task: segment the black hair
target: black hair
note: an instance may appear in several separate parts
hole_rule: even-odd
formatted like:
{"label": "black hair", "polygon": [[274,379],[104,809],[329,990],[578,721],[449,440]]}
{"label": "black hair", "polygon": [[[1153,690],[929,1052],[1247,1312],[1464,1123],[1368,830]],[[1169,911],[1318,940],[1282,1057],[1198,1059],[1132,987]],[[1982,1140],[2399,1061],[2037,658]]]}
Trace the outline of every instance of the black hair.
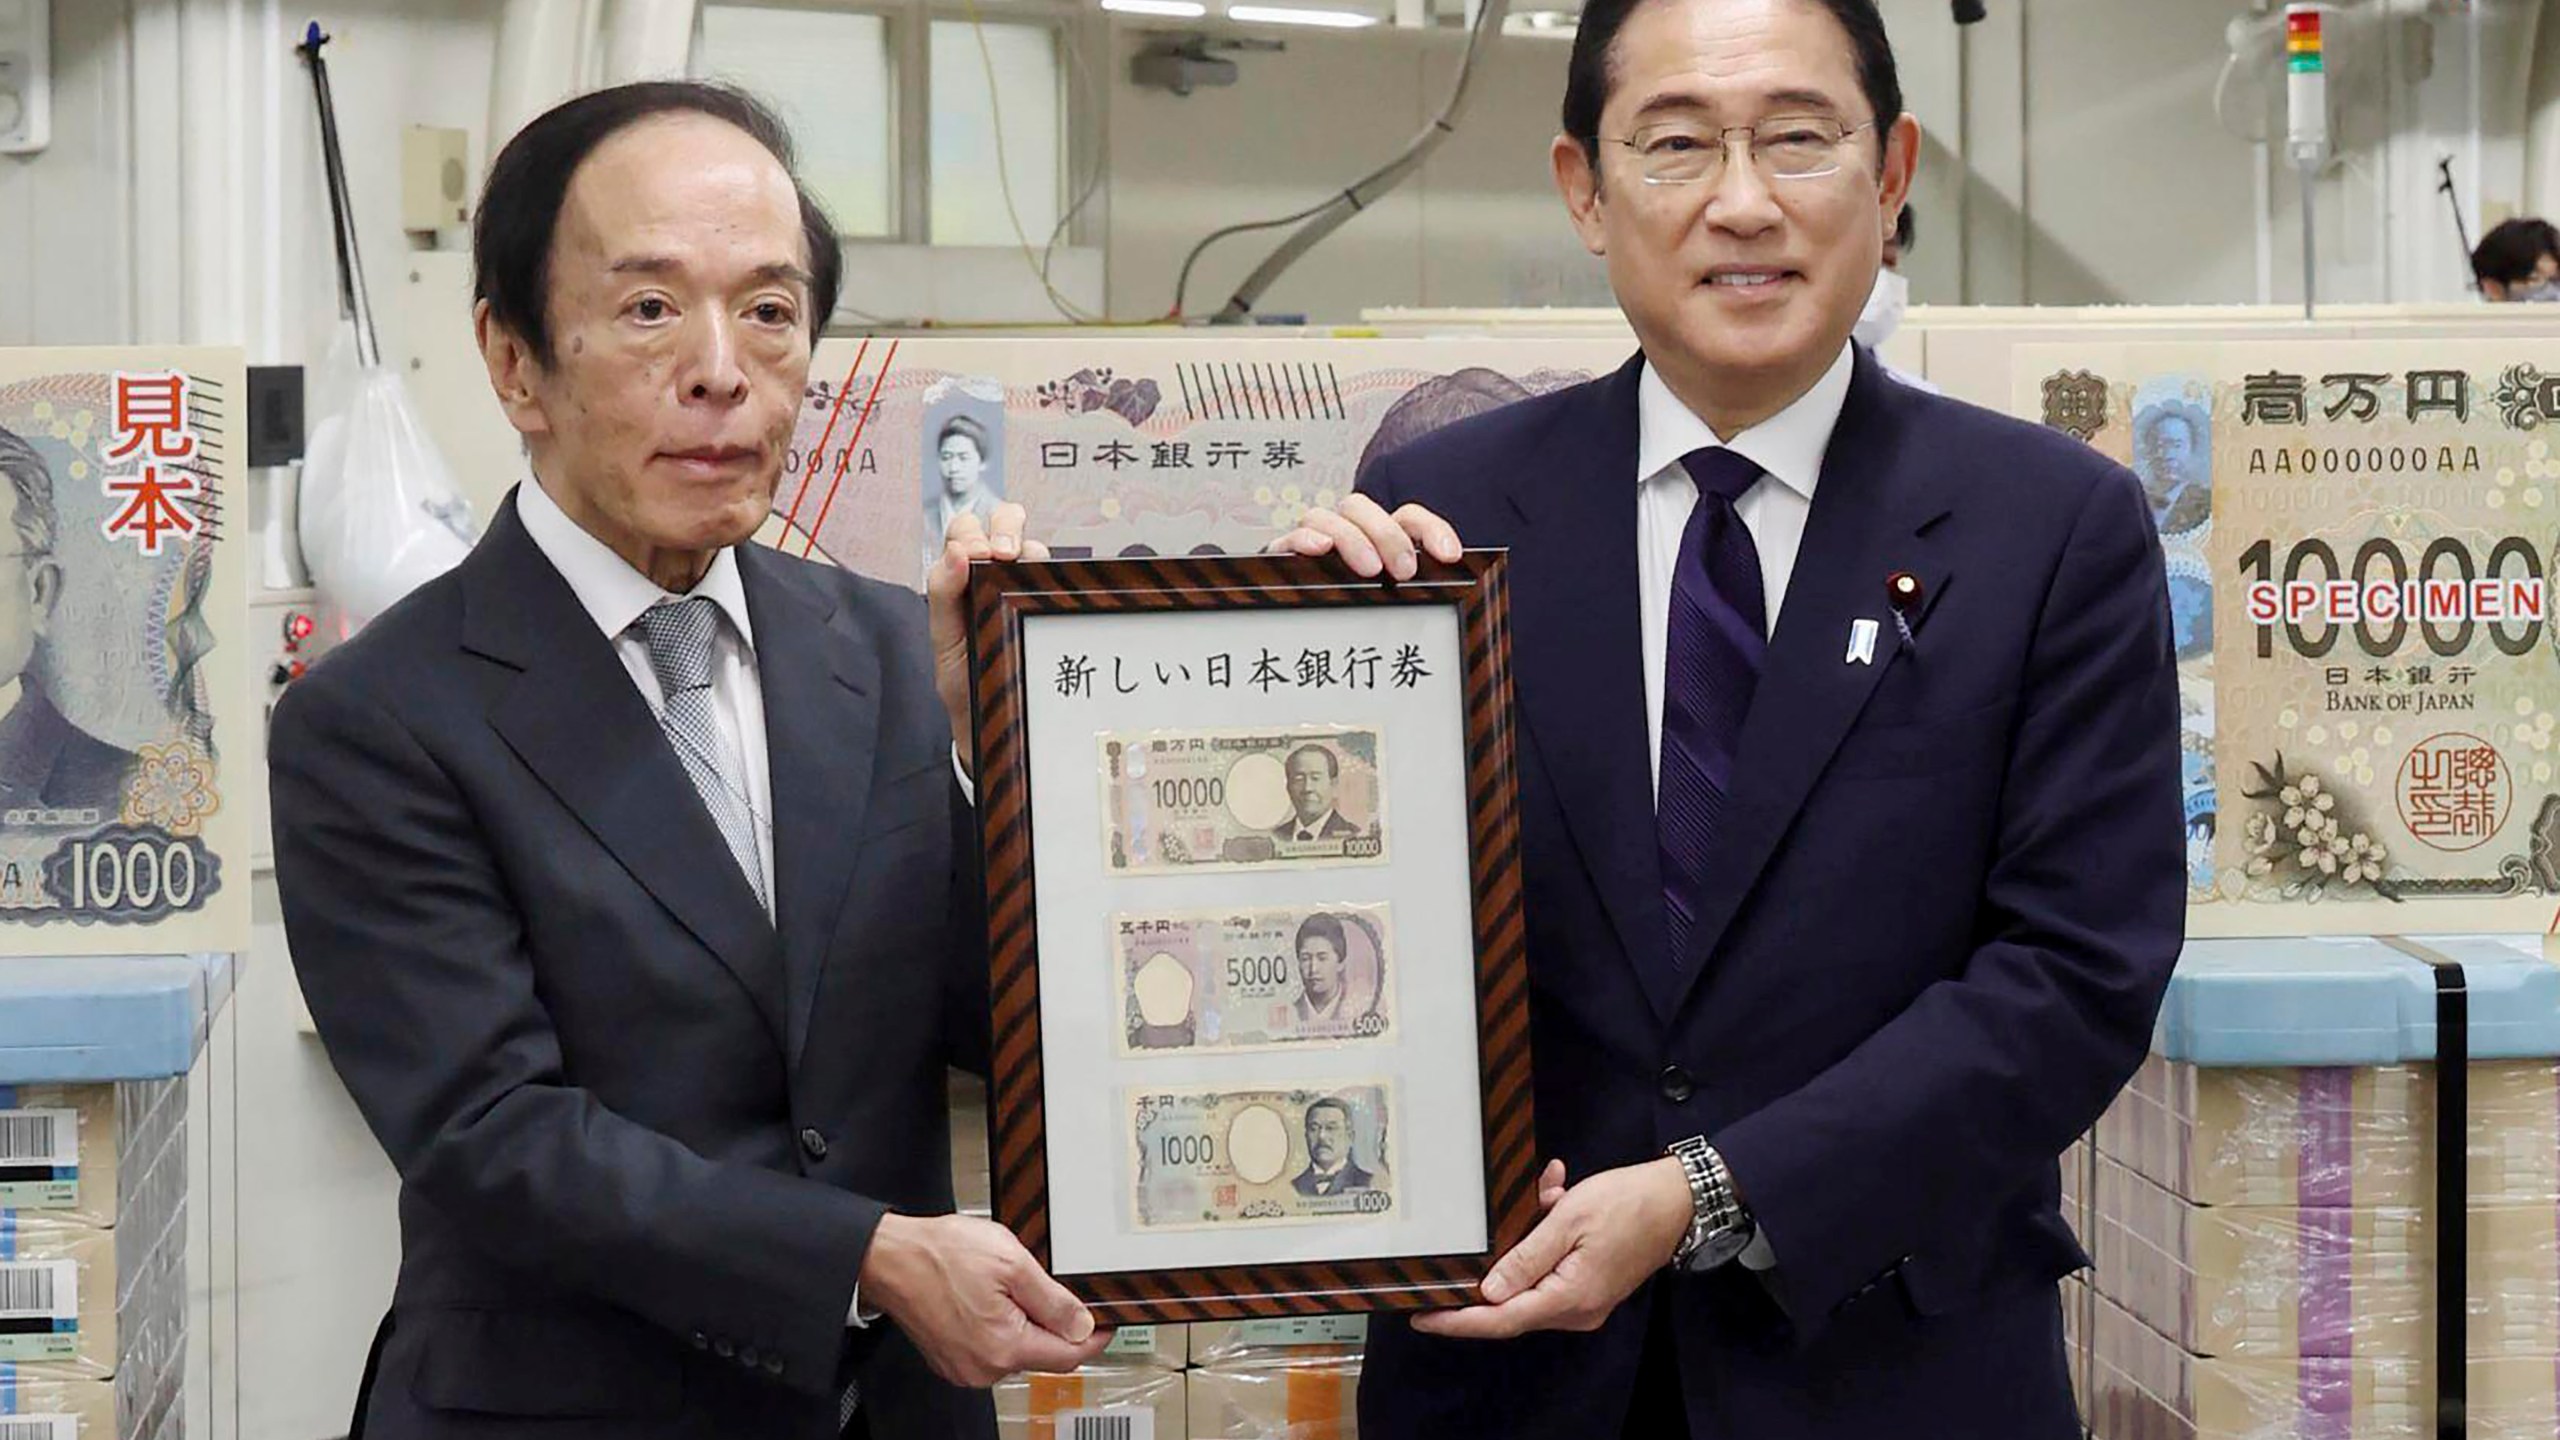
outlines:
{"label": "black hair", "polygon": [[1326,940],[1330,942],[1337,958],[1347,958],[1349,953],[1345,926],[1338,917],[1328,913],[1318,912],[1309,915],[1302,921],[1296,932],[1293,949],[1301,951],[1310,938]]}
{"label": "black hair", "polygon": [[982,461],[989,455],[989,439],[985,426],[966,414],[954,414],[943,424],[937,435],[936,448],[953,436],[958,435],[971,441]]}
{"label": "black hair", "polygon": [[1913,205],[1906,200],[1897,217],[1894,234],[1896,243],[1901,253],[1907,257],[1913,248],[1916,240],[1916,222]]}
{"label": "black hair", "polygon": [[842,256],[835,226],[795,172],[793,143],[786,124],[759,99],[729,86],[693,80],[661,80],[620,85],[577,96],[540,115],[516,134],[499,153],[483,188],[473,230],[475,299],[489,303],[492,318],[526,343],[537,361],[548,367],[553,359],[547,311],[551,250],[562,207],[574,173],[606,139],[639,122],[659,115],[693,112],[729,123],[758,142],[793,176],[810,276],[809,326],[814,340],[835,308],[842,275]]}
{"label": "black hair", "polygon": [[1284,768],[1301,754],[1308,753],[1316,753],[1326,760],[1329,776],[1338,780],[1340,772],[1339,760],[1328,746],[1314,743],[1298,745],[1284,760]]}
{"label": "black hair", "polygon": [[2544,256],[2560,254],[2560,230],[2546,220],[2521,216],[2503,222],[2487,231],[2471,254],[2471,265],[2477,282],[2495,281],[2510,286],[2532,280]]}
{"label": "black hair", "polygon": [[[1613,50],[1615,40],[1632,13],[1648,0],[1588,0],[1581,13],[1568,64],[1568,79],[1562,106],[1562,128],[1582,143],[1586,155],[1597,164],[1599,123],[1614,79]],[[1847,32],[1863,94],[1874,113],[1874,127],[1879,145],[1904,110],[1897,67],[1886,29],[1874,0],[1816,0]]]}
{"label": "black hair", "polygon": [[24,438],[0,426],[0,474],[4,474],[15,495],[14,526],[18,541],[28,555],[47,555],[53,548],[57,526],[52,479],[45,461]]}
{"label": "black hair", "polygon": [[1313,1101],[1306,1106],[1303,1115],[1311,1118],[1315,1111],[1328,1108],[1338,1111],[1343,1117],[1347,1127],[1353,1120],[1352,1108],[1347,1101],[1335,1096],[1327,1095]]}

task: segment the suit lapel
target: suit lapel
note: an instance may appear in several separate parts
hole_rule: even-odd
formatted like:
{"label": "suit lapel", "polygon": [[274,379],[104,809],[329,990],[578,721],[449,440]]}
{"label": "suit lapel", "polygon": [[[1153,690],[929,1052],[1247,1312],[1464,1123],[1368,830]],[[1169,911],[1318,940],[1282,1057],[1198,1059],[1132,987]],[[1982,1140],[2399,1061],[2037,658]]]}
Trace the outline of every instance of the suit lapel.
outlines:
{"label": "suit lapel", "polygon": [[879,658],[870,641],[835,612],[822,593],[761,547],[741,546],[739,553],[756,642],[759,677],[763,691],[772,795],[778,918],[788,990],[787,1052],[795,1070],[803,1051],[832,935],[859,852],[879,730]]}
{"label": "suit lapel", "polygon": [[[1913,664],[1887,602],[1887,579],[1898,570],[1918,575],[1932,604],[1950,578],[1945,561],[1922,532],[1949,510],[1946,497],[1924,483],[1902,441],[1909,399],[1863,349],[1833,436],[1763,670],[1739,743],[1733,790],[1707,872],[1691,953],[1676,1000],[1686,1001],[1744,900],[1879,681],[1894,664]],[[1852,623],[1862,618],[1878,622],[1875,663],[1858,665],[1846,659]],[[1918,634],[1925,610],[1911,620]]]}
{"label": "suit lapel", "polygon": [[1585,410],[1558,418],[1543,452],[1520,465],[1510,497],[1534,541],[1514,551],[1511,617],[1520,706],[1568,828],[1615,929],[1622,951],[1659,1011],[1667,1017],[1673,997],[1662,960],[1667,944],[1653,806],[1640,626],[1637,557],[1637,388],[1641,357],[1576,397]]}
{"label": "suit lapel", "polygon": [[527,535],[510,495],[482,542],[464,564],[463,647],[521,672],[491,707],[490,722],[511,749],[633,878],[730,971],[747,992],[781,1046],[786,1031],[783,975],[775,933],[631,676],[564,580]]}

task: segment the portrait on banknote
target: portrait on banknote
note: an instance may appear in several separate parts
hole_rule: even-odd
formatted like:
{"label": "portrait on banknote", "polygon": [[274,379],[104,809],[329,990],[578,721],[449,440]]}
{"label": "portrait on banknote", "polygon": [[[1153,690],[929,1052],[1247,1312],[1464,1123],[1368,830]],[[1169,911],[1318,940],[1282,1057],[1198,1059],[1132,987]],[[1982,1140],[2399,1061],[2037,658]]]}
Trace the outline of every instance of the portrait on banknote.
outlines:
{"label": "portrait on banknote", "polygon": [[980,569],[971,584],[974,719],[996,1036],[990,1103],[996,1210],[1054,1274],[1114,1324],[1181,1318],[1211,1300],[1278,1315],[1275,1287],[1327,1295],[1329,1309],[1412,1308],[1460,1299],[1534,1219],[1507,665],[1503,556],[1482,552],[1395,586],[1349,582],[1328,563],[1273,556],[1058,561]]}
{"label": "portrait on banknote", "polygon": [[2549,588],[2560,556],[2560,344],[2533,341],[2363,340],[2314,346],[2260,342],[2028,346],[2018,350],[2018,403],[2135,468],[2160,526],[2180,678],[2193,935],[2547,930],[2560,915],[2560,641]]}
{"label": "portrait on banknote", "polygon": [[229,515],[240,503],[244,367],[236,353],[210,350],[11,350],[0,359],[0,638],[0,954],[238,950],[247,940],[248,809],[261,784],[246,644],[246,581]]}
{"label": "portrait on banknote", "polygon": [[984,526],[1005,498],[1004,455],[1004,411],[1001,394],[986,395],[981,387],[948,381],[926,393],[922,419],[928,430],[919,480],[923,519],[920,552],[927,570],[939,555],[950,525],[963,514],[975,516]]}

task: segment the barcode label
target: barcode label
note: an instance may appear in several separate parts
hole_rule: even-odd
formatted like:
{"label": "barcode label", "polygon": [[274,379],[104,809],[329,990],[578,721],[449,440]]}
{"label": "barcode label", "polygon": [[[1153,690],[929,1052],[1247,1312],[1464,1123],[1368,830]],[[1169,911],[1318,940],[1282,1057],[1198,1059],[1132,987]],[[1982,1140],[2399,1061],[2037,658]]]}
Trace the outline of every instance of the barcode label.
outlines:
{"label": "barcode label", "polygon": [[0,1419],[0,1440],[77,1440],[77,1419],[68,1415],[43,1415]]}
{"label": "barcode label", "polygon": [[[25,1110],[21,1111],[0,1111],[0,1165],[69,1165],[77,1162],[77,1113],[69,1110]],[[1,1434],[0,1440],[13,1440]]]}
{"label": "barcode label", "polygon": [[50,1319],[67,1320],[77,1317],[77,1288],[76,1265],[70,1261],[0,1264],[0,1320]]}
{"label": "barcode label", "polygon": [[1059,1440],[1154,1440],[1154,1413],[1145,1409],[1121,1409],[1109,1410],[1086,1409],[1060,1412],[1057,1417]]}
{"label": "barcode label", "polygon": [[1112,1339],[1105,1347],[1105,1355],[1117,1357],[1153,1354],[1157,1344],[1157,1327],[1153,1325],[1128,1325],[1117,1328]]}
{"label": "barcode label", "polygon": [[1252,1347],[1317,1344],[1350,1345],[1364,1343],[1367,1332],[1367,1316],[1363,1314],[1301,1317],[1238,1322],[1234,1339],[1239,1345]]}

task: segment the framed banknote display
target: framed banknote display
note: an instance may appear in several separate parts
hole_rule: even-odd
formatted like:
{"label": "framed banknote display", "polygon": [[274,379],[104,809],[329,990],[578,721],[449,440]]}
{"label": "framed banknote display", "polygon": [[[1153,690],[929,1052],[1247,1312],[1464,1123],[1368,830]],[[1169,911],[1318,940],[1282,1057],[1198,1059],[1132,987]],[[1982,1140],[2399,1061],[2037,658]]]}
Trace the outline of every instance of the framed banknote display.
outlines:
{"label": "framed banknote display", "polygon": [[1276,556],[1072,561],[980,568],[970,588],[974,724],[995,1025],[989,1117],[995,1215],[1107,1324],[1467,1304],[1493,1260],[1526,1234],[1537,1215],[1503,555],[1476,552],[1393,586],[1354,579],[1335,562]]}

